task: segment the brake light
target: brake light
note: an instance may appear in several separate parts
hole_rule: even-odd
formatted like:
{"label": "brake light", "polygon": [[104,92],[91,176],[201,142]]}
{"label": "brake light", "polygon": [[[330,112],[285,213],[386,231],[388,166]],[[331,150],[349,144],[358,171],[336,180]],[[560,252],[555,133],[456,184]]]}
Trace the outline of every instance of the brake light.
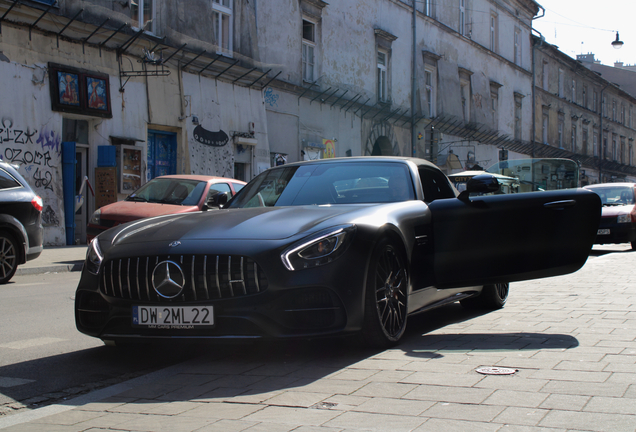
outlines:
{"label": "brake light", "polygon": [[36,195],[32,200],[31,203],[36,210],[38,211],[42,211],[43,207],[43,202],[42,198]]}

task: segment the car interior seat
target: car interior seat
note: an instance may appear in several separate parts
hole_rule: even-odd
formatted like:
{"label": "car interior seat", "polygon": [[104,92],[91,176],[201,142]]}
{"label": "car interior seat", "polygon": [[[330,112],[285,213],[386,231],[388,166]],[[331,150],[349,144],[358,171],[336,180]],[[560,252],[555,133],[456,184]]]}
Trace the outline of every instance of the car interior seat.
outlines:
{"label": "car interior seat", "polygon": [[177,185],[173,191],[172,194],[173,199],[178,200],[179,202],[184,200],[189,195],[188,190],[186,186],[182,185]]}

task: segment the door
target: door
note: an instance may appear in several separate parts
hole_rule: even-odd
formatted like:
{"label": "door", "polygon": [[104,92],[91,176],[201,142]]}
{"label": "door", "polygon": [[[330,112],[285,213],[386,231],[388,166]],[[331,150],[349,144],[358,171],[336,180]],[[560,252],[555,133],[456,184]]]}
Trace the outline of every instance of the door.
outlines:
{"label": "door", "polygon": [[89,205],[88,201],[90,193],[87,185],[82,188],[84,183],[84,179],[88,174],[88,148],[82,147],[78,144],[76,147],[76,158],[75,181],[75,193],[76,197],[81,195],[83,198],[82,205],[75,211],[75,244],[86,244],[86,229],[88,221],[88,211]]}
{"label": "door", "polygon": [[148,164],[147,175],[147,180],[164,175],[176,174],[177,158],[177,151],[176,134],[172,133],[155,131],[148,131],[148,138],[147,161]]}
{"label": "door", "polygon": [[472,197],[468,202],[454,198],[436,200],[429,204],[432,217],[433,247],[433,264],[435,285],[440,288],[467,286],[541,278],[564,274],[578,270],[585,262],[595,239],[600,217],[601,205],[597,195],[581,189]]}

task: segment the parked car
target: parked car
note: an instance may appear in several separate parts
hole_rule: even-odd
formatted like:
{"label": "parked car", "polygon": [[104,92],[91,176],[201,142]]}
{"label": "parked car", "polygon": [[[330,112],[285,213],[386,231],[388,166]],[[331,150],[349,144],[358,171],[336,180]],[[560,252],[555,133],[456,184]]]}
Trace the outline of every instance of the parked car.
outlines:
{"label": "parked car", "polygon": [[607,244],[630,243],[632,250],[636,250],[636,210],[635,206],[636,198],[636,183],[604,183],[586,186],[583,188],[593,191],[599,195],[603,205],[601,218],[595,242],[597,244]]}
{"label": "parked car", "polygon": [[42,216],[43,202],[42,198],[35,194],[14,166],[0,160],[0,284],[6,284],[14,275],[18,266],[36,258],[40,255],[43,249],[43,235]]}
{"label": "parked car", "polygon": [[460,195],[436,165],[422,159],[395,157],[355,157],[293,163],[269,169],[256,177],[219,211],[158,217],[123,225],[102,233],[91,242],[75,298],[75,321],[79,331],[111,343],[168,338],[267,338],[312,337],[361,333],[369,345],[387,346],[398,342],[404,333],[408,316],[457,301],[468,307],[501,308],[507,300],[509,282],[558,275],[576,271],[585,263],[596,235],[601,205],[597,194],[581,189],[472,197],[471,192],[492,192],[500,187],[494,175],[475,176]]}
{"label": "parked car", "polygon": [[154,178],[130,195],[124,200],[102,207],[94,212],[87,226],[87,240],[90,241],[103,231],[120,224],[144,218],[170,214],[195,212],[210,209],[218,206],[233,197],[246,183],[238,180],[221,177],[198,175],[168,175]]}

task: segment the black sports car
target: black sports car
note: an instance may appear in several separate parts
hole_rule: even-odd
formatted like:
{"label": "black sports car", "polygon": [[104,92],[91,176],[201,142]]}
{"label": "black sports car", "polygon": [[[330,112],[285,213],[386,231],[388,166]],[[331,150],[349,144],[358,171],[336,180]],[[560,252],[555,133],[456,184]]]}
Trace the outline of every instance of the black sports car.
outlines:
{"label": "black sports car", "polygon": [[431,163],[420,159],[392,157],[359,157],[295,163],[273,168],[256,177],[219,211],[156,217],[129,223],[103,232],[91,243],[74,302],[78,330],[109,342],[159,338],[217,338],[310,337],[361,332],[369,344],[382,347],[398,341],[404,332],[408,316],[457,300],[468,306],[499,308],[505,304],[509,282],[558,275],[576,271],[584,264],[595,238],[601,210],[599,196],[583,189],[487,196],[470,196],[476,192],[492,192],[500,187],[492,175],[477,176],[468,183],[467,190],[458,194],[444,174]]}

